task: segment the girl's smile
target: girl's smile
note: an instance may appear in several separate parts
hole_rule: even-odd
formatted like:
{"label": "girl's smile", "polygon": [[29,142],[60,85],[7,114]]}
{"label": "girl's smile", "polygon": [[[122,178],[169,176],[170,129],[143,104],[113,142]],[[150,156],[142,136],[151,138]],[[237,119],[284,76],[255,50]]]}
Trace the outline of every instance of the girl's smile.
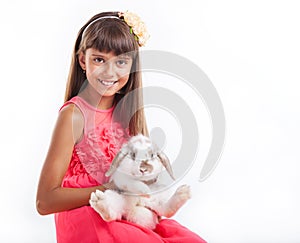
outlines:
{"label": "girl's smile", "polygon": [[98,79],[99,82],[105,86],[110,87],[114,85],[114,84],[118,82],[119,81],[110,81],[102,80]]}

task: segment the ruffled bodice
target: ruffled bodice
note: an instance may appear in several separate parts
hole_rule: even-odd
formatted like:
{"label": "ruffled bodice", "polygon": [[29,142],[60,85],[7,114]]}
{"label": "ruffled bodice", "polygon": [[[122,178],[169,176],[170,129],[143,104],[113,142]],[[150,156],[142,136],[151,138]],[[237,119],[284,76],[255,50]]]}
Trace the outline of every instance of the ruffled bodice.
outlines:
{"label": "ruffled bodice", "polygon": [[75,104],[80,110],[84,118],[84,132],[81,140],[74,147],[74,148],[70,163],[62,184],[63,187],[87,187],[102,184],[108,181],[108,179],[105,175],[105,173],[109,168],[114,157],[121,147],[123,143],[127,141],[128,137],[128,131],[123,129],[119,123],[113,121],[113,115],[114,107],[107,110],[99,110],[89,104],[83,99],[77,96],[65,103],[63,107],[69,104]]}

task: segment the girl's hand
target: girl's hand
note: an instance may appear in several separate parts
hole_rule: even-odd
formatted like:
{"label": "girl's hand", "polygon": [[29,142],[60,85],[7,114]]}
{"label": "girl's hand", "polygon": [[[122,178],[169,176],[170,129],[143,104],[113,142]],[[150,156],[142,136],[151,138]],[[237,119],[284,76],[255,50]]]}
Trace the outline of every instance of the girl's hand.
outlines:
{"label": "girl's hand", "polygon": [[112,181],[104,184],[101,185],[106,189],[103,190],[109,190],[107,189],[112,190],[118,190],[118,189],[114,182]]}

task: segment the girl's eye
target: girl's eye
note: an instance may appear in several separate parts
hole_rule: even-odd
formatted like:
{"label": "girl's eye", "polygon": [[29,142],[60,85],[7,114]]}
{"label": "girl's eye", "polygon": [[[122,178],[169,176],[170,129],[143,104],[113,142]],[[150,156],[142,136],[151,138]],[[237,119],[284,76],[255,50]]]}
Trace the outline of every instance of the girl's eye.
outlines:
{"label": "girl's eye", "polygon": [[127,64],[128,62],[125,60],[118,60],[117,63],[119,66],[122,66]]}
{"label": "girl's eye", "polygon": [[96,58],[93,60],[97,63],[103,63],[104,61],[104,59],[102,58]]}

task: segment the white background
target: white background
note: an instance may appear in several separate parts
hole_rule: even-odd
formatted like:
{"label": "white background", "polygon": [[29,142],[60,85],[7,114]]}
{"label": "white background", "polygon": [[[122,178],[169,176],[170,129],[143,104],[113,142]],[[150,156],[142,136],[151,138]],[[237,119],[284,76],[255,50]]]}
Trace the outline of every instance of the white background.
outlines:
{"label": "white background", "polygon": [[[58,110],[62,103],[71,54],[77,31],[90,17],[99,12],[110,10],[129,10],[138,13],[146,23],[151,34],[146,50],[163,50],[182,55],[198,65],[208,76],[216,88],[223,102],[226,118],[226,142],[222,156],[216,169],[206,181],[199,183],[198,179],[209,138],[207,115],[200,110],[204,107],[202,101],[192,95],[185,97],[195,111],[203,125],[199,130],[203,145],[199,151],[198,159],[184,181],[192,185],[193,197],[175,216],[178,221],[200,235],[210,243],[284,243],[300,242],[300,181],[299,130],[300,112],[299,105],[300,23],[300,5],[298,1],[255,0],[249,1],[227,0],[174,1],[170,0],[160,1],[117,0],[111,1],[81,1],[77,0],[31,1],[12,0],[0,2],[1,92],[0,98],[1,110],[1,169],[0,242],[55,242],[53,216],[39,216],[35,210],[35,196],[39,175],[48,147]],[[174,152],[170,142],[167,149],[174,157]],[[149,117],[155,112],[162,112],[148,109]],[[174,131],[179,127],[173,121]],[[173,146],[177,151],[179,142]],[[171,83],[167,87],[174,88]],[[155,125],[159,126],[158,118]]]}

